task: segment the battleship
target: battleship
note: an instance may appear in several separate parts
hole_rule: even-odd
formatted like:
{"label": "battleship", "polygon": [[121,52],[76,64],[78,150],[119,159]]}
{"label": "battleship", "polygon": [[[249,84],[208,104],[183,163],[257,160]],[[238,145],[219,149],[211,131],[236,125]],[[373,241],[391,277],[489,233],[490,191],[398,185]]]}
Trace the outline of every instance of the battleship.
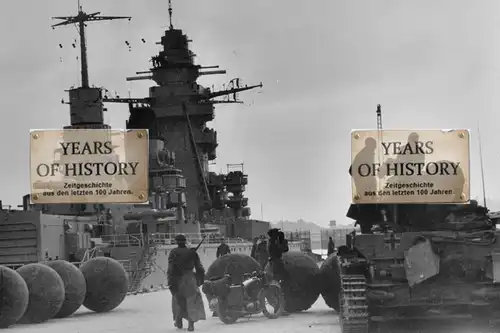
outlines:
{"label": "battleship", "polygon": [[[61,21],[51,28],[74,25],[78,28],[80,45],[81,87],[68,89],[69,101],[61,100],[70,107],[70,124],[64,129],[111,129],[104,121],[105,103],[126,103],[130,113],[126,129],[149,129],[149,202],[142,204],[33,204],[29,194],[23,197],[22,211],[1,206],[0,241],[0,264],[15,268],[27,264],[49,259],[65,259],[78,265],[96,256],[109,256],[121,262],[128,271],[130,279],[129,291],[133,292],[148,287],[166,284],[165,271],[168,264],[168,254],[174,246],[174,234],[185,233],[192,246],[202,245],[198,252],[206,268],[216,259],[216,250],[222,239],[226,240],[232,252],[250,254],[253,238],[265,234],[270,227],[268,222],[250,219],[251,212],[244,194],[248,179],[242,164],[229,165],[226,174],[210,172],[209,166],[216,158],[217,132],[205,124],[214,119],[215,104],[242,103],[237,96],[241,92],[262,88],[262,84],[243,86],[238,78],[232,80],[220,90],[214,91],[198,84],[197,79],[203,75],[226,74],[216,66],[201,66],[194,63],[195,56],[189,47],[190,40],[182,30],[174,28],[172,22],[172,3],[168,1],[169,25],[158,44],[162,46],[160,52],[151,58],[152,68],[127,78],[128,81],[151,80],[157,84],[149,88],[149,96],[144,98],[122,98],[111,96],[105,88],[90,85],[87,58],[86,25],[90,22],[116,20],[132,20],[127,16],[104,16],[99,12],[85,13],[80,5],[77,16],[53,17]],[[300,251],[310,247],[308,236],[302,234],[289,243],[291,251]]]}

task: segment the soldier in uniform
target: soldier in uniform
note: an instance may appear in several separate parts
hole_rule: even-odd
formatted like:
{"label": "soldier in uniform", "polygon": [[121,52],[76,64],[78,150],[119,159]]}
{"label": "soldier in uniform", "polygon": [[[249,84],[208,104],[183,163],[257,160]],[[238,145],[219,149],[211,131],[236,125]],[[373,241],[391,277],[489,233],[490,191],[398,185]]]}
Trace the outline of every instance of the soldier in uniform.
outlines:
{"label": "soldier in uniform", "polygon": [[333,237],[329,237],[328,248],[327,256],[329,256],[335,252],[335,245],[332,238]]}
{"label": "soldier in uniform", "polygon": [[225,242],[224,238],[221,239],[221,243],[218,247],[216,253],[216,257],[218,258],[220,257],[231,253],[231,251],[229,247]]}
{"label": "soldier in uniform", "polygon": [[269,263],[270,263],[273,275],[276,280],[286,282],[287,278],[287,272],[284,266],[282,257],[283,253],[288,252],[288,242],[284,237],[284,233],[276,228],[274,228],[268,231],[269,238],[268,243]]}
{"label": "soldier in uniform", "polygon": [[[274,279],[280,282],[280,284],[284,291],[287,290],[291,293],[289,274],[285,267],[282,256],[284,253],[289,251],[288,242],[285,238],[284,233],[280,229],[274,228],[268,231],[269,238],[268,243],[269,264],[271,269],[272,274]],[[286,311],[282,315],[289,315]]]}
{"label": "soldier in uniform", "polygon": [[253,239],[253,243],[250,256],[254,259],[256,259],[256,254],[257,246],[259,239],[258,237],[254,237]]}
{"label": "soldier in uniform", "polygon": [[268,247],[268,243],[265,237],[266,236],[261,236],[256,245],[255,256],[254,260],[257,260],[262,268],[263,269],[265,268],[268,262],[269,258]]}
{"label": "soldier in uniform", "polygon": [[186,247],[186,236],[181,234],[174,237],[178,247],[171,251],[168,260],[167,276],[168,280],[169,288],[172,294],[172,308],[174,320],[174,326],[180,329],[183,327],[183,319],[188,320],[188,331],[194,331],[194,323],[200,320],[205,320],[206,316],[202,297],[198,287],[203,283],[205,272],[197,252],[192,249]]}

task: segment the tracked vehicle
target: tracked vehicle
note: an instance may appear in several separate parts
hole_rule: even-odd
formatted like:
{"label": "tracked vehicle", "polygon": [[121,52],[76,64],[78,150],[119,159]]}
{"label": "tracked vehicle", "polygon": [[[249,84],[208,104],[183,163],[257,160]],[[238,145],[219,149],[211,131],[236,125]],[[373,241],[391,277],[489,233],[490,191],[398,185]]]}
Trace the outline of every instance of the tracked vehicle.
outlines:
{"label": "tracked vehicle", "polygon": [[494,222],[488,216],[487,209],[472,200],[468,205],[442,204],[382,205],[351,205],[347,216],[356,220],[362,230],[361,234],[350,234],[347,238],[347,245],[339,248],[335,269],[338,273],[336,281],[339,293],[339,316],[343,333],[362,333],[374,331],[384,322],[405,319],[446,319],[469,318],[487,321],[495,318],[500,311],[500,244]]}

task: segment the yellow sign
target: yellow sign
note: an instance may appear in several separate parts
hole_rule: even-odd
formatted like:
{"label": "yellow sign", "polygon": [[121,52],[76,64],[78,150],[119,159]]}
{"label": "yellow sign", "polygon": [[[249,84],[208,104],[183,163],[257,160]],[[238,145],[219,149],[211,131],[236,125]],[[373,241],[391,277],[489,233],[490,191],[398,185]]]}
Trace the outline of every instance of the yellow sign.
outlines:
{"label": "yellow sign", "polygon": [[468,130],[390,130],[378,131],[353,131],[351,135],[351,145],[352,161],[350,171],[352,178],[353,203],[368,204],[384,203],[389,204],[412,203],[464,203],[468,201],[470,196],[469,134]]}
{"label": "yellow sign", "polygon": [[148,200],[148,164],[149,160],[148,131],[144,130],[75,129],[68,130],[43,130],[31,131],[30,140],[31,201],[35,204],[112,203],[140,203]]}

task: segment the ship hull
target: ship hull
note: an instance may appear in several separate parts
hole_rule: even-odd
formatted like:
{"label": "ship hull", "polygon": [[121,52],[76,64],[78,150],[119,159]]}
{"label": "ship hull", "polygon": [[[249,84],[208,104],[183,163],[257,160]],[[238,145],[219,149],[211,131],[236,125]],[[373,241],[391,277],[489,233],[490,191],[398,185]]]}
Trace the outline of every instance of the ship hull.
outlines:
{"label": "ship hull", "polygon": [[[157,287],[167,284],[166,273],[168,266],[168,256],[175,247],[173,235],[159,233],[146,235],[126,234],[103,236],[99,238],[91,238],[85,227],[96,222],[94,217],[73,217],[61,215],[44,214],[37,211],[12,211],[0,226],[0,265],[5,265],[15,268],[27,264],[47,260],[64,259],[78,264],[96,256],[108,255],[122,263],[129,274],[132,292],[146,288]],[[197,251],[206,270],[216,259],[216,254],[220,241],[210,238],[202,243]],[[227,243],[232,253],[240,253],[250,255],[253,243],[247,241],[228,239]],[[304,247],[304,241],[289,241],[290,251],[301,251]],[[201,239],[193,234],[191,246],[196,246]],[[91,243],[95,243],[96,247],[92,248]]]}

